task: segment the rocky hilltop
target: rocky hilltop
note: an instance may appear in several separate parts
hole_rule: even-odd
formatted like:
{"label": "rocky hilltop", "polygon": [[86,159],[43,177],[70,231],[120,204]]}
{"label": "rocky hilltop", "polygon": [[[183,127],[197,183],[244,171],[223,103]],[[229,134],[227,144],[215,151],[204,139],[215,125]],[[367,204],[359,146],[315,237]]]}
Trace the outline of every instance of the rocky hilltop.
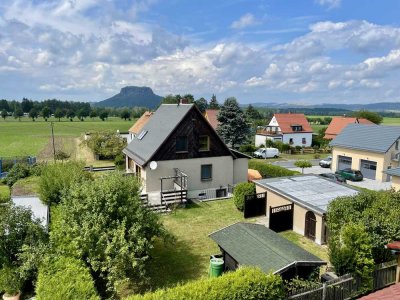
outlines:
{"label": "rocky hilltop", "polygon": [[103,107],[112,107],[116,108],[121,107],[145,107],[151,109],[156,108],[159,104],[163,97],[155,94],[154,93],[151,88],[147,87],[128,86],[121,89],[119,93],[107,99],[97,102],[94,106]]}

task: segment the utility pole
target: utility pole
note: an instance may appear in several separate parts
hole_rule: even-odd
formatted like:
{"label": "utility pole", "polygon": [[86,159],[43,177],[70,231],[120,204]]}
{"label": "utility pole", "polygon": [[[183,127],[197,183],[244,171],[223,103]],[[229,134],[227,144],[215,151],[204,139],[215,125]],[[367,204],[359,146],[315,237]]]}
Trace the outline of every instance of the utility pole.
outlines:
{"label": "utility pole", "polygon": [[51,126],[52,138],[53,152],[54,162],[56,162],[56,156],[55,145],[54,134],[53,121],[51,121]]}

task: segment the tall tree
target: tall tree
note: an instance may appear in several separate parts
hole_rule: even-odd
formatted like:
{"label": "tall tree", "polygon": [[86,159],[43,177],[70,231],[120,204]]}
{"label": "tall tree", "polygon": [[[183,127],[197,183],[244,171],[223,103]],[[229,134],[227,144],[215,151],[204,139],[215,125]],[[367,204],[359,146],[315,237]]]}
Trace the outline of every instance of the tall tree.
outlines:
{"label": "tall tree", "polygon": [[194,96],[191,94],[186,94],[181,98],[184,99],[189,103],[194,103]]}
{"label": "tall tree", "polygon": [[124,109],[121,113],[120,117],[126,121],[128,119],[130,119],[131,115],[131,114],[128,109]]}
{"label": "tall tree", "polygon": [[102,111],[99,116],[102,121],[105,121],[108,117],[108,112],[106,111]]}
{"label": "tall tree", "polygon": [[239,106],[239,105],[235,97],[231,97],[226,99],[224,103],[221,107],[217,118],[219,122],[217,129],[218,134],[220,135],[225,142],[227,144],[234,148],[240,145],[245,142],[248,137],[250,130],[249,124],[247,122],[246,117],[244,113]]}
{"label": "tall tree", "polygon": [[31,121],[35,121],[35,120],[38,116],[39,115],[37,110],[35,109],[37,108],[32,108],[29,112],[29,117],[33,120]]}
{"label": "tall tree", "polygon": [[24,114],[21,108],[17,107],[14,112],[14,118],[18,118],[20,122],[22,116],[24,115]]}
{"label": "tall tree", "polygon": [[98,115],[96,110],[94,109],[92,109],[90,113],[89,117],[92,119],[96,118]]}
{"label": "tall tree", "polygon": [[379,114],[375,112],[364,110],[360,110],[354,114],[355,117],[360,118],[368,119],[370,121],[376,124],[380,124],[383,120],[383,117]]}
{"label": "tall tree", "polygon": [[67,115],[67,116],[70,120],[72,122],[74,117],[76,116],[74,111],[72,109],[68,110]]}
{"label": "tall tree", "polygon": [[21,103],[21,108],[24,113],[29,113],[33,107],[34,106],[34,102],[33,101],[26,98],[23,98],[23,99]]}
{"label": "tall tree", "polygon": [[209,103],[209,104],[208,108],[211,109],[219,109],[219,107],[220,107],[216,97],[215,94],[213,94]]}
{"label": "tall tree", "polygon": [[262,119],[262,116],[258,110],[254,108],[251,104],[249,104],[245,112],[248,119],[255,120]]}
{"label": "tall tree", "polygon": [[45,119],[46,123],[48,119],[51,115],[51,111],[48,106],[45,106],[42,110],[41,115],[42,113],[42,117]]}
{"label": "tall tree", "polygon": [[206,110],[208,106],[208,103],[206,99],[202,97],[202,98],[199,99],[194,102],[194,103],[201,112],[204,113]]}
{"label": "tall tree", "polygon": [[65,113],[61,108],[57,108],[55,111],[54,115],[58,120],[60,123],[61,118],[64,117]]}
{"label": "tall tree", "polygon": [[7,111],[4,109],[1,111],[1,117],[5,120],[8,115]]}

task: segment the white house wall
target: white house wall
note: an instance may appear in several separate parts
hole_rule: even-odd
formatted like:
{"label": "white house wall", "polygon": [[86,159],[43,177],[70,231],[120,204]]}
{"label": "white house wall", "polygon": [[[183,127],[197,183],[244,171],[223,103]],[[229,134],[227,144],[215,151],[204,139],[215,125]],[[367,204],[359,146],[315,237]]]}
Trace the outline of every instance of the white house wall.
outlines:
{"label": "white house wall", "polygon": [[[292,133],[290,134],[283,134],[283,143],[288,144],[291,138],[293,139],[293,144],[290,145],[293,146],[301,146],[310,147],[312,142],[312,133]],[[302,142],[302,138],[305,138],[306,140],[306,144],[303,144]]]}
{"label": "white house wall", "polygon": [[265,147],[267,137],[264,135],[262,135],[256,134],[255,139],[255,146],[257,147],[261,147],[259,146],[264,145]]}
{"label": "white house wall", "polygon": [[[158,165],[156,170],[152,170],[147,166],[142,174],[145,174],[146,193],[151,192],[160,191],[161,186],[160,181],[160,177],[175,176],[174,168],[178,168],[183,172],[188,175],[188,190],[202,190],[221,187],[219,186],[234,185],[234,159],[230,156],[220,156],[222,157],[197,158],[177,160],[157,161]],[[205,165],[210,163],[212,166],[212,180],[206,181],[201,181],[201,165]],[[173,180],[163,180],[163,189],[173,189]],[[238,170],[243,167],[243,161],[238,164]],[[239,181],[243,175],[239,175],[239,170],[236,177]],[[246,170],[246,177],[247,175],[247,168]]]}

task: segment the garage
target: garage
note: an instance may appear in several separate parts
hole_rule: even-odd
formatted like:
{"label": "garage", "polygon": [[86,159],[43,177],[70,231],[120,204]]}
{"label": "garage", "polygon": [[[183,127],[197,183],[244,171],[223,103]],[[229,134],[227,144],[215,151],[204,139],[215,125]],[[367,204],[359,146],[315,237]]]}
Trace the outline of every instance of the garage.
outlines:
{"label": "garage", "polygon": [[336,170],[342,170],[347,168],[351,168],[352,162],[352,158],[347,156],[340,156],[339,154],[338,159],[338,169]]}
{"label": "garage", "polygon": [[360,170],[364,177],[365,178],[367,178],[375,180],[376,178],[376,172],[377,162],[373,161],[365,160],[361,160],[361,165]]}

